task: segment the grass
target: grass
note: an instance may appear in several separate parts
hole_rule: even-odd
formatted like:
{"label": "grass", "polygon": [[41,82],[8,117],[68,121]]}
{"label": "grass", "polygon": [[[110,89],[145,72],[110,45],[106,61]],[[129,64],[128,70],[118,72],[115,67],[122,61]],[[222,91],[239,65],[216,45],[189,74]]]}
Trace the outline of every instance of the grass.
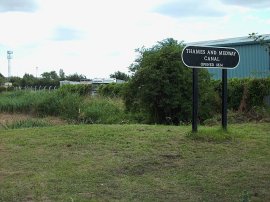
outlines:
{"label": "grass", "polygon": [[126,113],[123,101],[119,98],[114,98],[83,96],[79,96],[79,94],[68,92],[64,92],[60,89],[52,92],[41,91],[35,92],[27,91],[23,91],[7,92],[0,94],[0,113],[22,113],[29,114],[41,117],[52,116],[57,116],[76,123],[107,124],[129,123],[132,120],[130,115]]}
{"label": "grass", "polygon": [[80,122],[94,124],[112,124],[129,123],[131,120],[130,116],[125,111],[125,107],[123,101],[119,98],[109,98],[98,96],[94,97],[86,97],[80,111],[79,120]]}
{"label": "grass", "polygon": [[187,137],[193,140],[196,140],[210,142],[220,142],[231,141],[235,139],[236,137],[232,132],[221,129],[223,128],[219,128],[203,127],[205,128],[201,128],[198,132],[195,133],[191,132],[187,133]]}
{"label": "grass", "polygon": [[4,127],[6,129],[11,129],[26,128],[43,127],[51,126],[52,125],[48,122],[43,120],[37,119],[27,119],[25,120],[20,120],[10,123],[9,123],[1,126]]}
{"label": "grass", "polygon": [[[228,133],[219,135],[219,128],[199,127],[198,138],[190,137],[190,127],[135,125],[73,125],[26,129],[0,130],[0,201],[241,201],[245,200],[258,201],[270,201],[270,124],[253,124],[230,125]],[[216,134],[220,136],[216,139],[212,138]]]}

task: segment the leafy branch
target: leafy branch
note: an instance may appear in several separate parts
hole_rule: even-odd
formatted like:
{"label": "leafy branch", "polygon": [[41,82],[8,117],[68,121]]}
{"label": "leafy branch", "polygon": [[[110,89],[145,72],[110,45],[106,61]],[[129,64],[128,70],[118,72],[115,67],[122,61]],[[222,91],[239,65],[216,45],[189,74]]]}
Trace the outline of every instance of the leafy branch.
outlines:
{"label": "leafy branch", "polygon": [[268,50],[270,54],[270,42],[266,40],[266,36],[260,35],[257,33],[251,33],[248,38],[250,38],[254,40],[254,41],[259,43],[260,45],[265,47],[267,52]]}

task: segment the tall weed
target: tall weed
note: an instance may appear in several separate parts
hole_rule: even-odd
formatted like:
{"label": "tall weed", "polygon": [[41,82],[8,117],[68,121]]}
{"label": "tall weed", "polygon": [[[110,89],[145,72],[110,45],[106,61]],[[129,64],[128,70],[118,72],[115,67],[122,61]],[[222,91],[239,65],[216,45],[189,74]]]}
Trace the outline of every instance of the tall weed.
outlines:
{"label": "tall weed", "polygon": [[34,92],[28,91],[25,92],[23,91],[2,93],[0,96],[0,112],[17,113],[29,113],[40,116],[49,116],[47,115],[56,116],[61,116],[68,119],[78,119],[78,114],[79,108],[82,98],[78,94],[69,92],[64,94],[58,91],[49,92],[45,91]]}
{"label": "tall weed", "polygon": [[121,100],[119,99],[113,98],[115,99],[100,97],[92,97],[92,98],[85,100],[85,102],[81,110],[80,116],[80,120],[85,123],[99,123],[106,124],[121,123],[125,123],[129,122],[129,119],[126,113],[125,114],[124,106]]}

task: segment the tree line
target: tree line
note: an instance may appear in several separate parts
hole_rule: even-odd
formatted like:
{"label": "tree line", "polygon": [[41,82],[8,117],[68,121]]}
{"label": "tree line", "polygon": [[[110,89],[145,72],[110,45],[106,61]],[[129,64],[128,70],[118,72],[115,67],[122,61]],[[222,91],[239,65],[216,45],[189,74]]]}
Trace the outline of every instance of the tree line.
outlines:
{"label": "tree line", "polygon": [[45,72],[41,74],[41,77],[35,77],[34,75],[26,73],[24,75],[21,79],[21,77],[13,76],[9,78],[5,78],[1,73],[0,76],[0,82],[2,85],[7,82],[13,83],[12,84],[12,86],[15,87],[40,86],[58,86],[60,85],[60,81],[67,80],[75,81],[79,81],[83,79],[86,79],[86,76],[81,74],[74,73],[66,76],[63,70],[61,68],[58,75],[56,71]]}
{"label": "tree line", "polygon": [[[2,85],[7,82],[13,83],[12,84],[12,86],[14,87],[41,86],[58,86],[60,85],[60,81],[66,80],[73,81],[79,81],[87,79],[85,75],[76,73],[72,74],[66,76],[62,68],[59,72],[58,75],[56,71],[45,72],[41,74],[41,77],[35,77],[35,76],[31,74],[25,73],[23,77],[11,76],[13,77],[8,78],[4,77],[0,72],[0,84]],[[127,81],[131,78],[128,74],[118,71],[117,71],[112,74],[110,74],[110,78],[114,78],[119,79],[126,81]]]}

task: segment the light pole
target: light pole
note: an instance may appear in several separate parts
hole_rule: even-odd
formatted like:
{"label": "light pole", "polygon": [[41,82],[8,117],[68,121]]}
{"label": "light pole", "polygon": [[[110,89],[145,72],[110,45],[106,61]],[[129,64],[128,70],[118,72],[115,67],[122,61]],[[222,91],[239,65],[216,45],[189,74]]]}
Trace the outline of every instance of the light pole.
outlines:
{"label": "light pole", "polygon": [[7,51],[8,66],[8,78],[12,77],[11,76],[11,60],[13,57],[13,51]]}

